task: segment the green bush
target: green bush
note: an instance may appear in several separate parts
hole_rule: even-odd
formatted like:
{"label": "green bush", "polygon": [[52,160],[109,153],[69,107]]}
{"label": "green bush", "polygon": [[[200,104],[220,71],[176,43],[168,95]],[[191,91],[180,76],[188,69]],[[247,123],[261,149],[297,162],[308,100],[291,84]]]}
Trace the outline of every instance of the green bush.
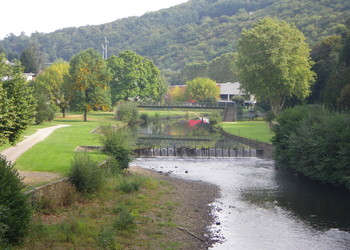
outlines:
{"label": "green bush", "polygon": [[304,106],[286,110],[277,119],[278,124],[274,129],[276,134],[272,142],[276,146],[275,155],[275,159],[279,166],[291,168],[297,172],[314,180],[339,186],[345,187],[350,189],[350,170],[349,166],[350,158],[350,113],[343,113],[331,112],[320,106],[313,105],[311,106]]}
{"label": "green bush", "polygon": [[142,122],[148,122],[149,120],[149,115],[147,113],[143,113],[142,115],[141,113],[140,119],[144,121]]}
{"label": "green bush", "polygon": [[85,151],[84,153],[79,153],[75,154],[73,159],[71,165],[70,171],[68,176],[70,181],[76,188],[78,192],[85,193],[92,193],[98,191],[101,187],[103,183],[104,177],[104,173],[103,169],[98,166],[97,162],[93,161]]}
{"label": "green bush", "polygon": [[100,140],[104,148],[104,152],[109,155],[113,157],[119,163],[119,167],[122,169],[128,168],[129,164],[132,160],[135,144],[135,139],[129,127],[118,128],[118,129],[112,126],[102,126],[101,129],[101,135]]}
{"label": "green bush", "polygon": [[114,158],[110,158],[110,160],[109,158],[106,164],[106,169],[107,173],[113,176],[115,176],[121,173],[122,169],[119,162]]}
{"label": "green bush", "polygon": [[220,112],[217,111],[213,111],[213,113],[212,111],[209,117],[209,120],[211,125],[215,125],[221,122],[222,120],[222,114],[221,116]]}
{"label": "green bush", "polygon": [[28,225],[30,221],[32,213],[32,209],[29,203],[28,197],[22,192],[24,185],[21,180],[17,171],[11,163],[7,161],[3,156],[0,156],[0,247],[8,243],[13,244],[17,244],[27,235],[28,229]]}
{"label": "green bush", "polygon": [[139,177],[135,176],[134,177],[126,179],[127,178],[123,178],[118,184],[116,188],[119,191],[121,191],[125,193],[130,193],[136,191],[138,191],[142,185],[144,181],[145,180]]}
{"label": "green bush", "polygon": [[117,214],[117,218],[115,220],[113,224],[113,228],[117,231],[125,230],[131,228],[132,228],[135,226],[134,217],[126,207],[124,204],[120,204],[115,210]]}
{"label": "green bush", "polygon": [[116,119],[124,122],[130,124],[135,124],[139,122],[140,120],[139,112],[137,107],[136,104],[132,103],[122,103],[118,105],[116,113]]}

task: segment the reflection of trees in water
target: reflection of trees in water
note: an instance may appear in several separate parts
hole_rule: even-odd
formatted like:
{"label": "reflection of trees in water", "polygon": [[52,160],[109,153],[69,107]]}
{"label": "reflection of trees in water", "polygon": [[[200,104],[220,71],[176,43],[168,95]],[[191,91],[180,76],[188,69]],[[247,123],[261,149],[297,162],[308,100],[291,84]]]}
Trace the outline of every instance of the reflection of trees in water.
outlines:
{"label": "reflection of trees in water", "polygon": [[276,171],[274,179],[277,185],[274,189],[266,188],[256,189],[252,188],[241,193],[242,199],[253,204],[269,209],[273,209],[277,205],[284,208],[292,213],[318,230],[328,230],[332,228],[339,228],[342,230],[350,232],[350,217],[348,212],[350,211],[350,193],[336,188],[311,181],[303,177],[293,175],[291,172],[281,169]]}
{"label": "reflection of trees in water", "polygon": [[[155,121],[140,125],[138,131],[144,136],[151,136],[159,137],[163,136],[169,138],[163,139],[152,139],[148,140],[144,139],[140,139],[138,143],[139,145],[143,145],[149,147],[153,146],[156,147],[162,146],[163,147],[182,147],[200,148],[204,147],[206,148],[211,147],[240,148],[246,148],[244,145],[232,140],[223,137],[221,133],[208,124],[200,123],[195,126],[191,126],[188,120],[164,120],[162,121]],[[190,138],[195,140],[189,140]],[[204,141],[200,140],[204,138]]]}

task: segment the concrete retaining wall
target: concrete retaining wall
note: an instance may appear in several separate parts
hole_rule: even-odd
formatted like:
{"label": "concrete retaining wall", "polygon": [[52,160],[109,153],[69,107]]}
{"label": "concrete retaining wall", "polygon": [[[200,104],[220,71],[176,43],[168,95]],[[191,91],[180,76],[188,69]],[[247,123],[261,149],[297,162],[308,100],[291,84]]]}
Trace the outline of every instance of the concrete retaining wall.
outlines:
{"label": "concrete retaining wall", "polygon": [[25,193],[30,195],[32,203],[36,206],[47,208],[53,208],[59,206],[67,206],[75,199],[76,193],[75,187],[70,183],[67,177],[61,179],[30,190]]}

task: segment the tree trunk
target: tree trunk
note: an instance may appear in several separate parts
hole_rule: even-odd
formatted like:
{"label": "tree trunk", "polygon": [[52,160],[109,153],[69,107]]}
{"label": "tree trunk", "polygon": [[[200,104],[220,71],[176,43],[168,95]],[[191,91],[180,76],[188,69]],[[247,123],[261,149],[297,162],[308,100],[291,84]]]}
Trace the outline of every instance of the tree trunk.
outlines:
{"label": "tree trunk", "polygon": [[270,106],[273,113],[277,116],[281,111],[284,105],[285,101],[277,102],[271,102],[270,100]]}
{"label": "tree trunk", "polygon": [[84,120],[86,123],[87,119],[87,109],[85,109],[84,112]]}
{"label": "tree trunk", "polygon": [[61,108],[62,116],[64,119],[66,116],[66,108],[64,107]]}

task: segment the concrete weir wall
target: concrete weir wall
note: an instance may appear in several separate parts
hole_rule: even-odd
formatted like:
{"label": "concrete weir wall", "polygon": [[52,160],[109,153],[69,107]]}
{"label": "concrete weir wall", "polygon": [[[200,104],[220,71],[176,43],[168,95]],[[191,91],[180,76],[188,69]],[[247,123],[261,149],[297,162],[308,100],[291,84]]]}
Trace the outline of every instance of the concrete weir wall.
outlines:
{"label": "concrete weir wall", "polygon": [[223,135],[226,137],[239,142],[243,144],[247,145],[256,149],[257,151],[256,153],[258,157],[267,158],[272,158],[275,149],[273,145],[267,143],[261,142],[246,138],[230,134],[226,132],[222,131],[221,130],[222,135]]}
{"label": "concrete weir wall", "polygon": [[30,195],[32,203],[36,205],[36,206],[51,207],[64,206],[69,205],[74,198],[76,193],[74,186],[69,182],[68,177],[66,177],[61,179],[30,190],[24,193]]}

